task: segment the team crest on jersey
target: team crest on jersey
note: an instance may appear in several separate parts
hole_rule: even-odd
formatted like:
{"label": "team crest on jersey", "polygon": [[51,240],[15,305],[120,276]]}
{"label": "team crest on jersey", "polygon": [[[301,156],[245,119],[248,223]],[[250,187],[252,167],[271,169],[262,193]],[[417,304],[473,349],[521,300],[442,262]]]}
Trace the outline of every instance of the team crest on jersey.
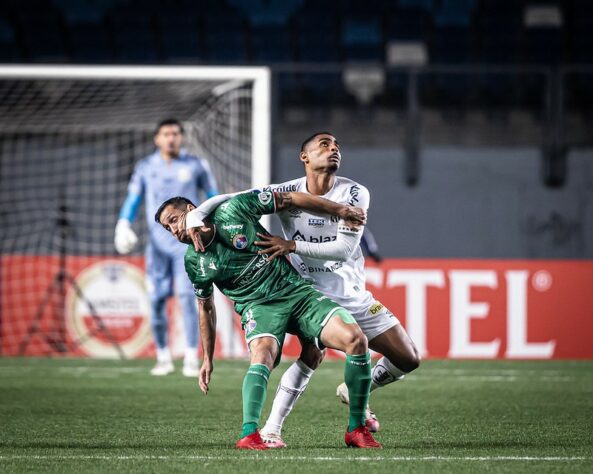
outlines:
{"label": "team crest on jersey", "polygon": [[266,205],[270,203],[273,198],[273,194],[270,192],[262,192],[258,194],[258,200],[259,200],[261,204]]}
{"label": "team crest on jersey", "polygon": [[314,218],[310,218],[308,222],[309,226],[316,227],[323,227],[325,222],[325,219]]}
{"label": "team crest on jersey", "polygon": [[177,174],[177,178],[179,182],[186,183],[190,181],[191,179],[191,172],[189,168],[185,167],[179,169]]}
{"label": "team crest on jersey", "polygon": [[234,247],[240,250],[242,250],[246,248],[248,244],[248,242],[247,237],[243,234],[236,234],[232,239],[232,243]]}
{"label": "team crest on jersey", "polygon": [[255,329],[257,325],[257,321],[253,319],[250,319],[245,325],[245,333],[247,336]]}

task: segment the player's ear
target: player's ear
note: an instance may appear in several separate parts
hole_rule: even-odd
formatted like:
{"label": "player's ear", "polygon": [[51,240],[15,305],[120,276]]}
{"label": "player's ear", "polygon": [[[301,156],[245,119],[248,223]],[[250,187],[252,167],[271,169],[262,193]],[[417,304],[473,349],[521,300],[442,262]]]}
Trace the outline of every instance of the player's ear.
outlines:
{"label": "player's ear", "polygon": [[302,151],[299,156],[301,162],[305,163],[309,163],[309,160],[308,155],[306,151]]}
{"label": "player's ear", "polygon": [[186,209],[188,212],[196,208],[193,204],[188,203],[186,207]]}

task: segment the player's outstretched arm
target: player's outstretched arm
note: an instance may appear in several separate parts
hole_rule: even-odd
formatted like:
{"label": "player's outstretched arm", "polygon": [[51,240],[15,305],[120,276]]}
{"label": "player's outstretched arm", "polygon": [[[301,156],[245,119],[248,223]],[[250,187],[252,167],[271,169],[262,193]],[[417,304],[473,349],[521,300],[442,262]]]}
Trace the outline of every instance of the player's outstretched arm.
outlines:
{"label": "player's outstretched arm", "polygon": [[282,192],[275,193],[276,199],[276,212],[293,208],[298,208],[319,214],[328,214],[339,217],[346,221],[350,221],[354,224],[361,225],[366,225],[366,212],[363,208],[351,206],[334,202],[320,197],[305,193],[299,192]]}
{"label": "player's outstretched arm", "polygon": [[209,388],[210,379],[213,371],[213,360],[216,337],[216,311],[213,296],[204,299],[198,298],[200,331],[203,353],[203,359],[199,374],[198,382],[199,386],[203,393],[207,395]]}

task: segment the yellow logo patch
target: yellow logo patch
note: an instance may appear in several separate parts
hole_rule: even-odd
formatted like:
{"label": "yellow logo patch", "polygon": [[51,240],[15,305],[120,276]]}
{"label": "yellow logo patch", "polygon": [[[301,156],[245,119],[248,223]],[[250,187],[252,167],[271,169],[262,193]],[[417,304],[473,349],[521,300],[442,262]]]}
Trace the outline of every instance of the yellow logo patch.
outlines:
{"label": "yellow logo patch", "polygon": [[374,315],[381,311],[384,307],[384,305],[377,301],[376,303],[371,306],[370,311],[371,314]]}

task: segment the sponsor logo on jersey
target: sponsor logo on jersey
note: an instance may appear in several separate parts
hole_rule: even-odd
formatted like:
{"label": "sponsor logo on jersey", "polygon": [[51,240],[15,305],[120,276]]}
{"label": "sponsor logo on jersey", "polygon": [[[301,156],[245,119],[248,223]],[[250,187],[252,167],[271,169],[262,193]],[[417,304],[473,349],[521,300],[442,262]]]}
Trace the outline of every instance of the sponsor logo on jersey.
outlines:
{"label": "sponsor logo on jersey", "polygon": [[242,286],[250,283],[257,275],[269,262],[267,256],[262,255],[258,255],[251,260],[247,265],[243,272],[237,277],[233,281],[238,286]]}
{"label": "sponsor logo on jersey", "polygon": [[248,242],[247,237],[243,234],[236,234],[232,239],[232,243],[234,247],[240,250],[244,249],[248,246]]}
{"label": "sponsor logo on jersey", "polygon": [[373,315],[374,315],[380,312],[384,307],[384,305],[379,302],[376,302],[370,307],[369,312]]}
{"label": "sponsor logo on jersey", "polygon": [[314,218],[310,218],[308,221],[309,226],[316,227],[323,227],[325,223],[325,219]]}
{"label": "sponsor logo on jersey", "polygon": [[360,187],[357,185],[353,185],[350,189],[349,194],[350,192],[350,198],[348,202],[351,206],[355,206],[359,201],[358,197],[359,195]]}
{"label": "sponsor logo on jersey", "polygon": [[267,186],[262,189],[265,191],[288,192],[293,192],[297,191],[297,185],[295,184],[291,184],[287,185],[283,185],[272,188],[271,186]]}
{"label": "sponsor logo on jersey", "polygon": [[317,236],[319,237],[311,236],[307,237],[297,230],[292,236],[291,240],[315,243],[321,243],[334,241],[338,238],[336,235],[330,236]]}
{"label": "sponsor logo on jersey", "polygon": [[258,194],[258,200],[259,200],[261,204],[265,205],[269,204],[272,201],[273,197],[273,193],[269,192],[263,192]]}
{"label": "sponsor logo on jersey", "polygon": [[202,256],[200,256],[199,261],[199,268],[201,273],[201,276],[205,277],[204,276],[206,275],[205,271],[204,262],[204,257]]}
{"label": "sponsor logo on jersey", "polygon": [[179,169],[177,173],[177,177],[178,181],[182,183],[186,183],[190,181],[191,179],[191,171],[188,167],[183,167]]}
{"label": "sponsor logo on jersey", "polygon": [[242,230],[244,226],[243,224],[229,224],[227,225],[223,225],[222,228],[229,231],[232,230]]}
{"label": "sponsor logo on jersey", "polygon": [[320,272],[324,273],[333,272],[343,267],[343,262],[335,262],[335,263],[327,267],[323,266],[324,267],[320,267],[308,266],[307,269],[309,273],[320,273]]}
{"label": "sponsor logo on jersey", "polygon": [[330,216],[330,222],[333,223],[338,223],[340,221],[340,217],[336,216]]}
{"label": "sponsor logo on jersey", "polygon": [[[86,267],[76,276],[75,283],[67,293],[65,321],[69,336],[80,343],[80,349],[86,354],[93,357],[114,357],[118,354],[110,337],[114,339],[128,358],[136,357],[148,349],[151,342],[150,317],[150,302],[146,291],[144,273],[139,267],[126,262],[104,260]],[[97,317],[101,317],[101,327],[97,326]]]}

